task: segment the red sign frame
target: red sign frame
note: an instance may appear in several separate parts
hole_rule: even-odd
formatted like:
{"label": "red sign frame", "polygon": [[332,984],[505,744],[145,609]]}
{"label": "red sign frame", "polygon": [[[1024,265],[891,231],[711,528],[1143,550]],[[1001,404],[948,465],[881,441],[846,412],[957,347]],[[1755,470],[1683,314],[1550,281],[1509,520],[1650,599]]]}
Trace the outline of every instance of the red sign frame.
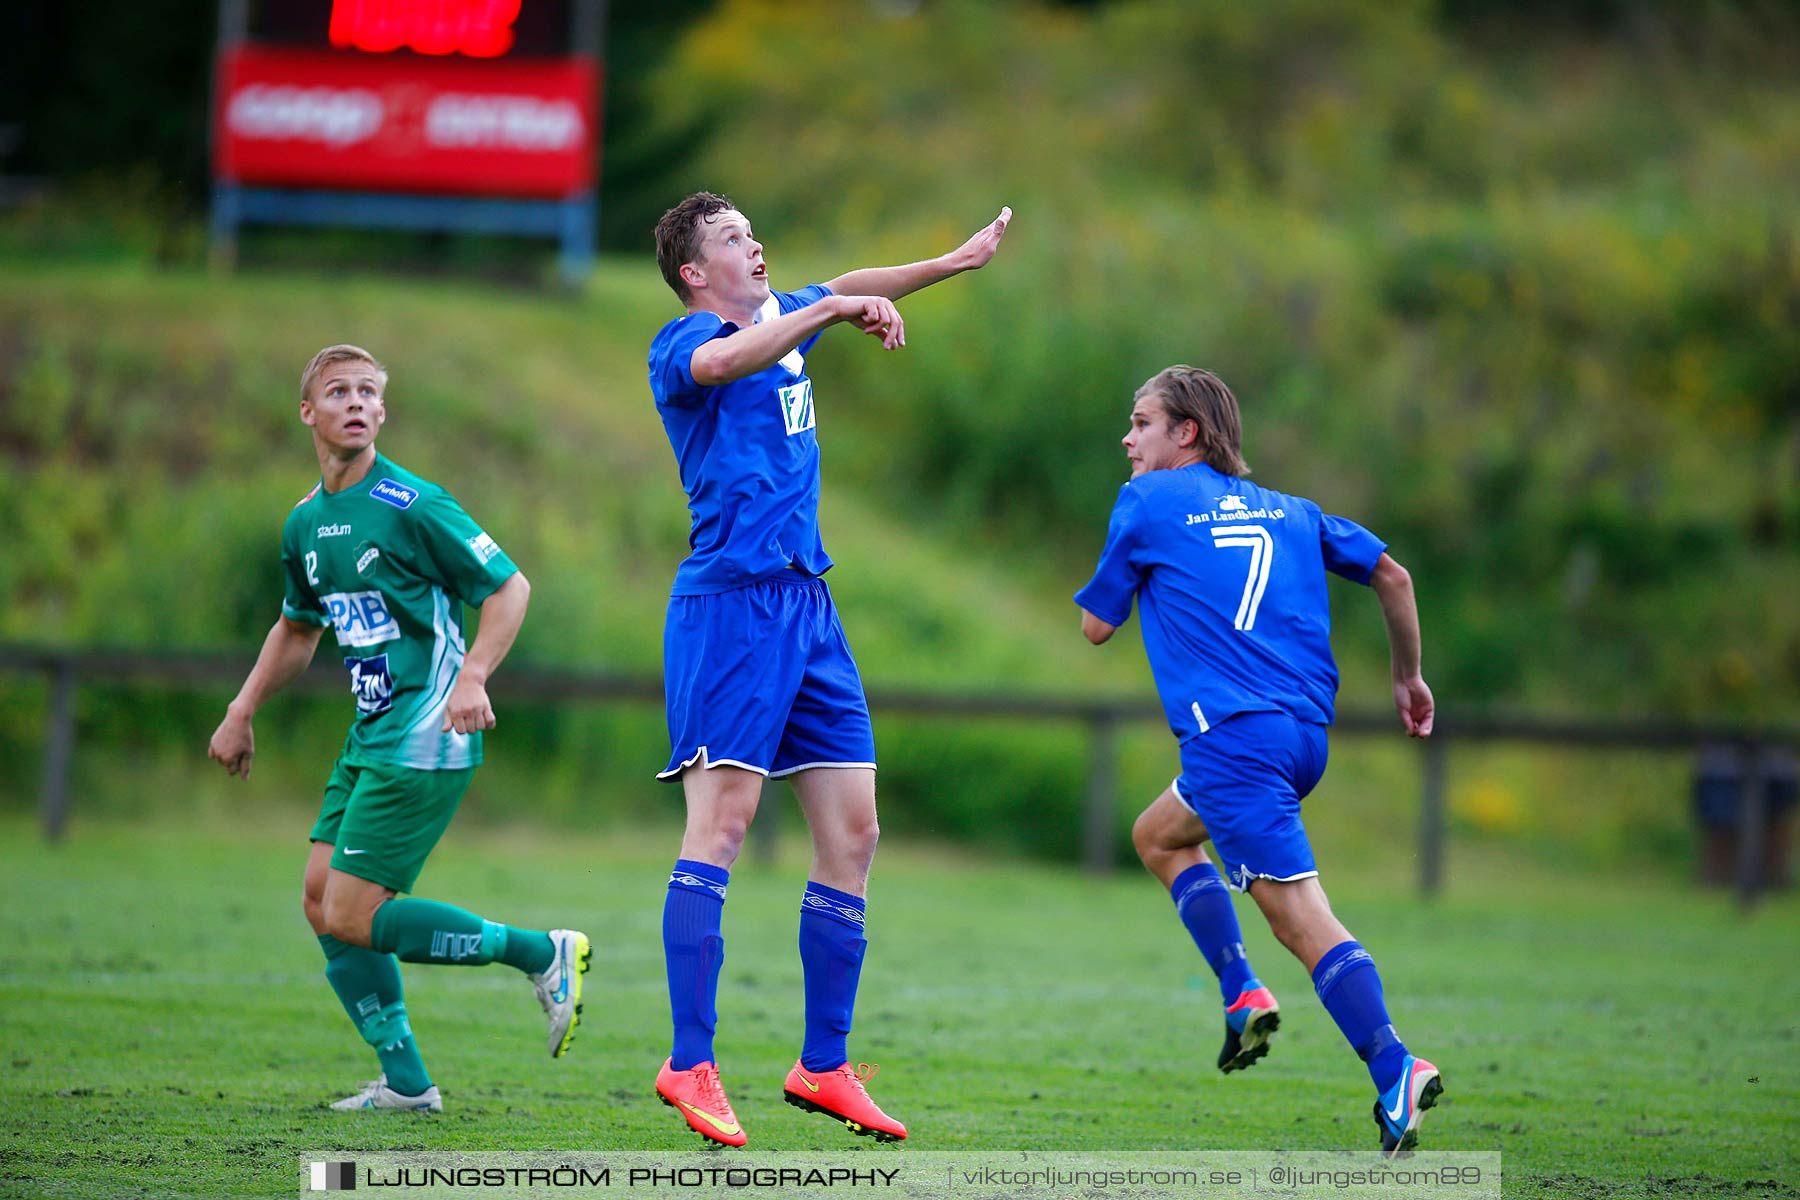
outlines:
{"label": "red sign frame", "polygon": [[560,199],[594,188],[599,129],[600,67],[588,57],[479,62],[382,57],[239,44],[220,56],[214,111],[214,175],[218,183]]}

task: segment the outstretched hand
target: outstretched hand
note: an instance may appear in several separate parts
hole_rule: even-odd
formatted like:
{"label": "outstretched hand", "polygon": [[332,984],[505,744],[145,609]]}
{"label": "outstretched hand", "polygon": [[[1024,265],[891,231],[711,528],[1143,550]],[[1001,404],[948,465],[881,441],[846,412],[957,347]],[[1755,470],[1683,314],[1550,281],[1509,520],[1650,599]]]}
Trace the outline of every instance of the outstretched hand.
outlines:
{"label": "outstretched hand", "polygon": [[977,269],[987,264],[995,256],[1012,216],[1012,209],[1004,205],[997,218],[966,241],[953,255],[958,269],[965,270]]}
{"label": "outstretched hand", "polygon": [[862,333],[881,338],[885,349],[892,350],[905,345],[904,322],[892,300],[882,296],[841,296],[845,306],[844,319],[855,324]]}
{"label": "outstretched hand", "polygon": [[1434,719],[1434,699],[1428,686],[1421,677],[1415,676],[1410,679],[1396,679],[1393,686],[1395,703],[1408,735],[1417,738],[1428,738],[1432,731]]}

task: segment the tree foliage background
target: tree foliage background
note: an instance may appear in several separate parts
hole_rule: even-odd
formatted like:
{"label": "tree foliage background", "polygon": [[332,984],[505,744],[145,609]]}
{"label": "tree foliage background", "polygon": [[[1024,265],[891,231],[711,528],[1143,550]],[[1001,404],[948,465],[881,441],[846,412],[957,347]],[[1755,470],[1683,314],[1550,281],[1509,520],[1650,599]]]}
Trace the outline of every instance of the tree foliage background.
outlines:
{"label": "tree foliage background", "polygon": [[1433,5],[1300,0],[1047,6],[949,1],[846,24],[831,6],[740,0],[689,30],[657,77],[660,119],[713,130],[679,180],[733,188],[775,256],[793,241],[875,246],[874,258],[949,240],[1006,201],[1021,213],[1002,268],[922,301],[956,310],[957,341],[921,347],[905,376],[843,352],[859,401],[891,416],[892,439],[859,466],[898,492],[1018,543],[1087,545],[1117,483],[1117,464],[1095,450],[1119,432],[1135,384],[1173,360],[1216,368],[1245,403],[1249,461],[1264,484],[1312,495],[1378,530],[1421,578],[1436,671],[1452,694],[1588,709],[1791,715],[1800,691],[1800,222],[1800,40],[1791,7],[1752,5]]}
{"label": "tree foliage background", "polygon": [[[375,282],[386,235],[269,234],[230,284],[203,274],[209,0],[10,5],[0,15],[0,148],[7,173],[49,180],[0,219],[0,638],[249,648],[267,627],[271,522],[310,467],[291,421],[291,377],[319,337],[381,346],[411,407],[383,446],[471,496],[537,585],[522,658],[654,670],[654,628],[686,523],[641,377],[643,345],[674,308],[651,263],[650,228],[665,206],[699,186],[730,193],[754,220],[779,287],[948,249],[1009,203],[1017,221],[992,269],[904,301],[914,334],[900,359],[838,334],[815,350],[836,576],[866,672],[876,685],[1143,690],[1142,666],[1080,645],[1065,598],[1089,572],[1124,465],[1116,445],[1137,384],[1172,361],[1215,368],[1240,395],[1255,478],[1368,524],[1418,578],[1431,680],[1447,708],[1500,705],[1563,713],[1800,719],[1800,104],[1800,12],[1787,3],[1376,1],[822,2],[612,3],[601,234],[611,256],[585,296],[525,299],[509,280],[431,289]],[[884,787],[956,837],[1003,828],[1051,853],[1074,853],[1085,747],[1065,731],[930,730],[884,727]],[[520,794],[578,802],[598,762],[658,740],[657,720],[548,711],[513,731]],[[106,695],[83,718],[179,754],[181,787],[217,705]],[[1344,608],[1336,639],[1356,701],[1378,696],[1386,659],[1378,621]],[[0,754],[35,753],[43,703],[6,685]],[[1131,767],[1160,787],[1166,734]],[[452,265],[480,257],[454,240],[421,247]],[[1395,766],[1369,770],[1372,795],[1407,777]],[[342,707],[306,719],[328,739]]]}

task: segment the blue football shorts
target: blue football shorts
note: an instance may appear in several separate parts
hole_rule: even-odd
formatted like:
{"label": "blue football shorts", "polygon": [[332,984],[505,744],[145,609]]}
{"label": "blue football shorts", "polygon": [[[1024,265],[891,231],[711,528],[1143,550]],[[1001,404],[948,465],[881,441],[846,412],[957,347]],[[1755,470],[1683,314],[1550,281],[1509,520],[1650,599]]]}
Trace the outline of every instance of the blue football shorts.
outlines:
{"label": "blue football shorts", "polygon": [[1291,881],[1319,874],[1300,814],[1301,802],[1321,780],[1327,761],[1327,726],[1299,721],[1284,712],[1242,712],[1180,743],[1182,773],[1171,785],[1177,799],[1205,823],[1229,886],[1244,892],[1255,878]]}
{"label": "blue football shorts", "polygon": [[708,766],[730,765],[777,778],[815,767],[875,767],[874,739],[862,683],[829,591],[823,579],[785,570],[776,578],[710,595],[671,597],[665,628],[664,672],[671,757],[658,779],[675,780],[704,754]]}

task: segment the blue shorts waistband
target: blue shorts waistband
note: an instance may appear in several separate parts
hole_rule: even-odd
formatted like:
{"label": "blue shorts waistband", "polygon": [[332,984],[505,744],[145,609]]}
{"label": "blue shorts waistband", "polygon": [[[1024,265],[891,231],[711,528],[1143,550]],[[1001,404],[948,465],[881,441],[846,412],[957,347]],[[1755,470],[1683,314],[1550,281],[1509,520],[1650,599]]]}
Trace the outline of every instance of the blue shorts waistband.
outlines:
{"label": "blue shorts waistband", "polygon": [[671,598],[692,598],[729,593],[768,584],[793,587],[824,583],[824,576],[811,574],[799,569],[781,568],[770,574],[740,583],[717,587],[689,588],[674,587],[671,591]]}

